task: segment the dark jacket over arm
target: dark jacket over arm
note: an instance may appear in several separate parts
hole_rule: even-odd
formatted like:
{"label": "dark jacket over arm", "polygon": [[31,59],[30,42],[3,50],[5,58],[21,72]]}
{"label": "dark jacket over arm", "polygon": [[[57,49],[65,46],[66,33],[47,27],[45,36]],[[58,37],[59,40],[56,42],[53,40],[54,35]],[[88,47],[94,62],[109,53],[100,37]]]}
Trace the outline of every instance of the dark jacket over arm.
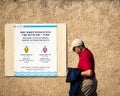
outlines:
{"label": "dark jacket over arm", "polygon": [[82,81],[82,76],[79,74],[81,74],[81,70],[80,70],[77,68],[68,68],[68,72],[66,80],[66,82],[70,82],[70,85],[69,96],[77,96],[78,93],[80,89],[80,84]]}

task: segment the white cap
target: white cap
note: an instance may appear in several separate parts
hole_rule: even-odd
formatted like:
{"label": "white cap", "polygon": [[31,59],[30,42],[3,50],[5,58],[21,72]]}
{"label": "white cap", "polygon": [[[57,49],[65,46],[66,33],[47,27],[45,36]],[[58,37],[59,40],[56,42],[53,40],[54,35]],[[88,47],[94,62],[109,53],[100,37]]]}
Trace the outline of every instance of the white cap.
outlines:
{"label": "white cap", "polygon": [[70,50],[71,51],[73,51],[73,48],[79,46],[83,45],[83,41],[80,39],[74,39],[72,42],[72,44]]}

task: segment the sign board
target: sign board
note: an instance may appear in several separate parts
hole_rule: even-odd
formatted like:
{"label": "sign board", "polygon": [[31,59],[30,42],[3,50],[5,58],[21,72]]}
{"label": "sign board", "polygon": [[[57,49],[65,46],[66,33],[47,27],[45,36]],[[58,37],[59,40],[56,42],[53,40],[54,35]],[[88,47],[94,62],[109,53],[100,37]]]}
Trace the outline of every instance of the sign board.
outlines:
{"label": "sign board", "polygon": [[5,27],[5,76],[65,76],[66,74],[66,24],[6,24]]}

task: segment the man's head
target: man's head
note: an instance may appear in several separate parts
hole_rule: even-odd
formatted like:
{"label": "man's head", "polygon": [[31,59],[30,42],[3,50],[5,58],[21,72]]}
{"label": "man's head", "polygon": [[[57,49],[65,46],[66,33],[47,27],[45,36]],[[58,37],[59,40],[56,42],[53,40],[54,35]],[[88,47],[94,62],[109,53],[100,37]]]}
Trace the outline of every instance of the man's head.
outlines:
{"label": "man's head", "polygon": [[85,47],[84,42],[80,39],[75,39],[74,41],[73,39],[72,45],[70,49],[70,50],[76,52],[74,53],[80,54]]}

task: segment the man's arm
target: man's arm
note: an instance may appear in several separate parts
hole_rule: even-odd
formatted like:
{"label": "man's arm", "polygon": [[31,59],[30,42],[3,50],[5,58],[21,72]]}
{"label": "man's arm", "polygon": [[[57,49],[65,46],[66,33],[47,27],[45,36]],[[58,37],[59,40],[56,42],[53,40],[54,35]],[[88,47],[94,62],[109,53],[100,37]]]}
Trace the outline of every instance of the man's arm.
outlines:
{"label": "man's arm", "polygon": [[92,76],[93,73],[91,69],[88,70],[84,71],[81,72],[82,77],[83,76]]}

